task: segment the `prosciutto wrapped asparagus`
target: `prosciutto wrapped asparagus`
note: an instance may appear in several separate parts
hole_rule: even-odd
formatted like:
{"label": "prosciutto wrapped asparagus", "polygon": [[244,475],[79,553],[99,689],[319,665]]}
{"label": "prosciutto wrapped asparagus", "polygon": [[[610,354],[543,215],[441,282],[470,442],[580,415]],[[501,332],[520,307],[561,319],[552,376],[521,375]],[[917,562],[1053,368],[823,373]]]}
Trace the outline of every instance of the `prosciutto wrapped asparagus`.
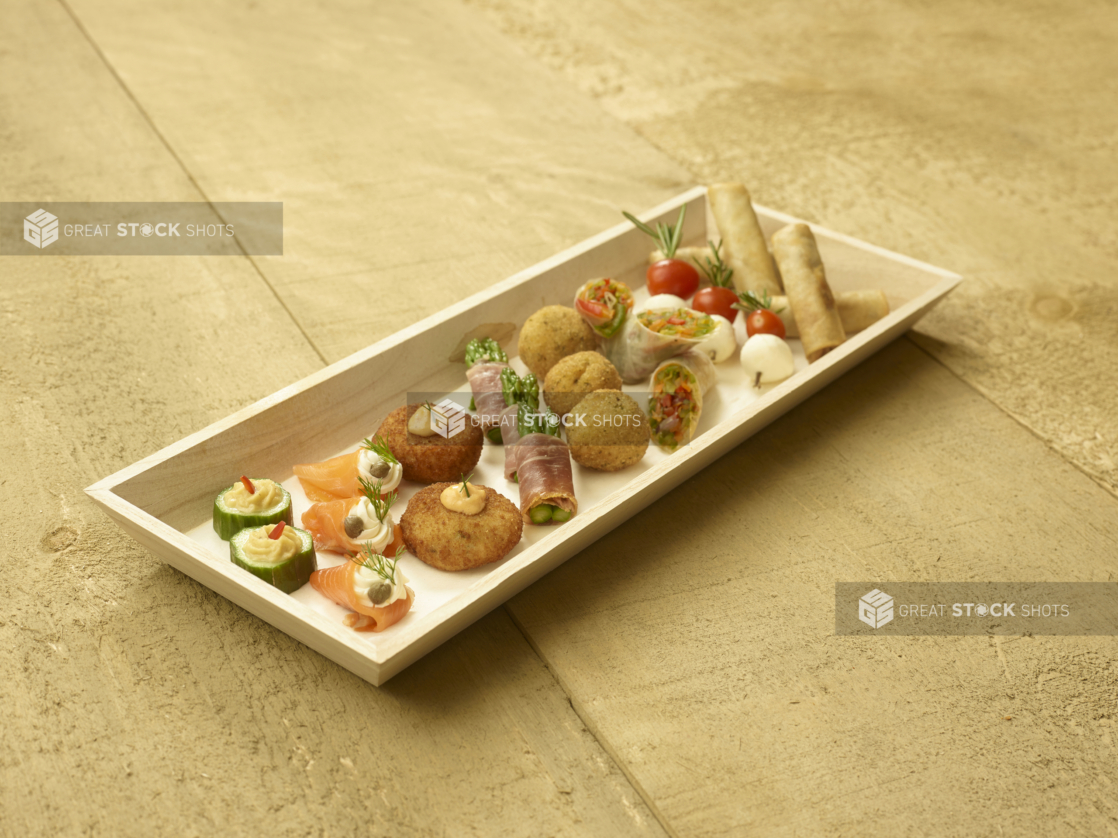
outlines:
{"label": "prosciutto wrapped asparagus", "polygon": [[570,454],[567,445],[559,436],[559,417],[548,409],[543,412],[526,404],[517,407],[516,442],[506,450],[506,477],[520,483],[520,506],[523,523],[540,525],[565,522],[577,512],[577,507]]}
{"label": "prosciutto wrapped asparagus", "polygon": [[507,407],[502,386],[501,376],[506,369],[511,371],[507,355],[494,340],[486,338],[471,340],[466,349],[467,376],[473,395],[473,403],[483,431],[494,442],[501,443],[500,429],[496,427],[499,421],[501,412]]}

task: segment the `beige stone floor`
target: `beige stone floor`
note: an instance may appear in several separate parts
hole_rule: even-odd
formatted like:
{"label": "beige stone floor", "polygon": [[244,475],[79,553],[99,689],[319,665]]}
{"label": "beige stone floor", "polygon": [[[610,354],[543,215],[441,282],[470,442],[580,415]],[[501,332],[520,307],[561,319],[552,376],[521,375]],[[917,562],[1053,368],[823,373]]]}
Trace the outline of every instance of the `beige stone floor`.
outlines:
{"label": "beige stone floor", "polygon": [[[286,244],[283,258],[5,258],[0,265],[0,492],[6,548],[0,559],[0,835],[955,835],[1118,834],[1118,653],[1111,638],[835,638],[830,620],[835,579],[1113,580],[1118,572],[1118,282],[1115,13],[1108,3],[902,3],[424,0],[407,4],[7,0],[0,43],[0,200],[283,200]],[[82,487],[329,363],[616,222],[618,207],[646,208],[695,183],[727,178],[749,182],[757,201],[965,274],[968,281],[912,332],[378,690],[163,564],[128,539],[84,498]],[[277,362],[258,333],[284,348]]]}

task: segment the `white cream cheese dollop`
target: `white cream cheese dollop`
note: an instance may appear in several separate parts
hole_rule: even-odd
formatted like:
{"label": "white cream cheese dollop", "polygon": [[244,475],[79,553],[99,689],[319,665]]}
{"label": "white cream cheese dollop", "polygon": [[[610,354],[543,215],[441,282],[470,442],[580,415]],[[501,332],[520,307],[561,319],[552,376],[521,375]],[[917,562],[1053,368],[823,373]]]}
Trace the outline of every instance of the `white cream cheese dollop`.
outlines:
{"label": "white cream cheese dollop", "polygon": [[393,575],[395,579],[391,594],[385,601],[378,603],[372,602],[368,595],[370,588],[375,584],[388,581],[374,571],[364,565],[360,565],[357,569],[354,576],[354,592],[359,602],[369,607],[384,608],[401,599],[405,599],[408,595],[407,580],[402,570],[397,566]]}
{"label": "white cream cheese dollop", "polygon": [[368,498],[363,498],[350,510],[349,515],[361,519],[364,529],[353,541],[362,543],[369,542],[373,551],[380,554],[393,539],[394,529],[390,514],[386,514],[385,522],[378,520],[373,507]]}
{"label": "white cream cheese dollop", "polygon": [[[388,463],[373,450],[362,448],[359,454],[358,469],[360,476],[371,483],[381,481],[381,493],[387,493],[397,488],[402,480],[402,466],[398,463]],[[378,477],[374,474],[374,470],[383,471],[383,465],[388,465],[388,473],[382,477]]]}

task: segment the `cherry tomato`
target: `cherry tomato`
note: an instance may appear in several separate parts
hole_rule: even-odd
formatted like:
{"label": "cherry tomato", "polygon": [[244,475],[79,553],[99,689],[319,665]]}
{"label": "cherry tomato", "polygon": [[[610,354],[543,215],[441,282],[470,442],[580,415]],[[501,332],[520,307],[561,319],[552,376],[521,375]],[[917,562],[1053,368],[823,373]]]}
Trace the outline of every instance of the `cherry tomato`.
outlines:
{"label": "cherry tomato", "polygon": [[738,314],[738,309],[734,308],[733,304],[739,301],[735,291],[729,288],[712,286],[700,290],[696,293],[691,305],[692,309],[713,315],[718,314],[733,323]]}
{"label": "cherry tomato", "polygon": [[774,335],[782,339],[786,337],[786,332],[783,322],[778,315],[767,309],[759,309],[749,313],[745,322],[747,335],[751,337],[756,334],[769,334]]}
{"label": "cherry tomato", "polygon": [[672,294],[688,300],[699,287],[700,281],[698,272],[690,263],[677,259],[667,259],[656,262],[649,267],[647,273],[647,285],[650,295],[663,294]]}

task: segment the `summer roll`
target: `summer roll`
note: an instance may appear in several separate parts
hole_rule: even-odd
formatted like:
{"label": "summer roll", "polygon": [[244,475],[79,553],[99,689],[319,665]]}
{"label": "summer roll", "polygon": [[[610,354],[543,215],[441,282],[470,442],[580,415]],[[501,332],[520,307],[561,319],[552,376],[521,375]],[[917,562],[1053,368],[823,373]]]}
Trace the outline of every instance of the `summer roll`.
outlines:
{"label": "summer roll", "polygon": [[713,363],[706,353],[693,350],[662,363],[652,373],[648,412],[652,440],[663,450],[670,452],[691,441],[701,418],[704,397],[709,395],[717,382],[717,374]]}

